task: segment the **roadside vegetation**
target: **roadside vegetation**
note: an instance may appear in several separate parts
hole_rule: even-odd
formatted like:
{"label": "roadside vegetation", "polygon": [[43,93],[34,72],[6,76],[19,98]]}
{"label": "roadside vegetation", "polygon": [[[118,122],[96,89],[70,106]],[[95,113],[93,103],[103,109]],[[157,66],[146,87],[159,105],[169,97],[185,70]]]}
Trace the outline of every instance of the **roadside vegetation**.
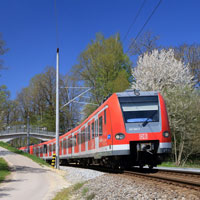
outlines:
{"label": "roadside vegetation", "polygon": [[78,183],[68,188],[66,188],[62,190],[58,193],[57,194],[53,199],[54,200],[69,200],[75,196],[77,198],[75,199],[79,199],[83,198],[87,200],[92,200],[95,196],[95,194],[91,193],[93,194],[88,194],[89,190],[87,187],[83,187],[86,182],[80,182],[82,183]]}
{"label": "roadside vegetation", "polygon": [[0,158],[0,184],[4,179],[5,181],[6,176],[10,174],[9,166],[8,165],[6,161],[2,158]]}
{"label": "roadside vegetation", "polygon": [[9,144],[7,143],[3,143],[5,142],[0,141],[0,146],[7,149],[12,152],[15,153],[25,156],[31,159],[35,162],[41,165],[50,166],[50,165],[40,158],[34,155],[32,155],[28,153],[24,152],[13,147]]}

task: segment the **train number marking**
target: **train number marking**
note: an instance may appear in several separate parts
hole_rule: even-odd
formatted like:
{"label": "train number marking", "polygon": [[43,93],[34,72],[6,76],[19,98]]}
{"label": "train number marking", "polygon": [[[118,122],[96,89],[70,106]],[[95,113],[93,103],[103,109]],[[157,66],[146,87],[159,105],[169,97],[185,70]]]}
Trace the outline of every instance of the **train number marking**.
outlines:
{"label": "train number marking", "polygon": [[148,138],[148,134],[146,133],[142,134],[139,134],[139,139],[142,140],[147,140]]}

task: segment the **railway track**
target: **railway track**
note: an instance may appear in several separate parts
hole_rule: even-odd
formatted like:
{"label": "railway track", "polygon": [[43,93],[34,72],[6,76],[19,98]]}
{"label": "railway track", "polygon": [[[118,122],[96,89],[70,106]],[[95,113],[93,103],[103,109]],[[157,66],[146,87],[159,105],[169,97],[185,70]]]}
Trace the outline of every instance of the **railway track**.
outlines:
{"label": "railway track", "polygon": [[140,170],[142,171],[135,170],[137,171],[124,171],[125,176],[126,175],[140,177],[146,178],[148,179],[166,183],[168,184],[172,184],[177,186],[186,187],[186,188],[198,190],[200,193],[200,173],[180,171],[164,170],[154,170],[150,171],[146,170]]}
{"label": "railway track", "polygon": [[[179,170],[181,171],[176,171],[168,169],[151,169],[151,170],[147,168],[139,169],[141,168],[135,168],[128,170],[114,170],[110,168],[104,168],[97,165],[92,165],[88,167],[85,168],[110,173],[119,174],[123,174],[129,176],[133,176],[147,179],[157,181],[168,184],[172,184],[176,186],[184,187],[189,189],[193,189],[199,192],[200,192],[200,173],[198,172],[187,171]],[[70,165],[70,166],[83,168],[85,167],[75,165]]]}

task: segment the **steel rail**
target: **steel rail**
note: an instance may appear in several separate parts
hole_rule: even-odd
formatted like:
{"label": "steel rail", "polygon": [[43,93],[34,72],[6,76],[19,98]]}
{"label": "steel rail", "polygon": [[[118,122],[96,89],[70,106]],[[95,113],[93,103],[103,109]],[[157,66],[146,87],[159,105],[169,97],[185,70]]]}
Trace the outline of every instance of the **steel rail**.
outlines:
{"label": "steel rail", "polygon": [[[155,180],[157,179],[166,181],[173,182],[186,185],[193,186],[199,188],[200,191],[200,183],[199,178],[197,181],[193,181],[185,179],[182,177],[167,177],[163,175],[165,174],[154,173],[153,175],[152,173],[150,174],[140,172],[128,171],[124,171],[124,174],[130,175],[139,176],[155,179]],[[199,173],[196,173],[196,174],[194,172],[190,173],[192,174],[199,175]],[[173,171],[171,171],[175,174],[177,172]],[[189,173],[188,171],[187,173],[184,173],[188,175]],[[162,172],[162,170],[159,170],[159,172]],[[182,172],[178,172],[179,174]],[[184,175],[183,171],[182,174]]]}

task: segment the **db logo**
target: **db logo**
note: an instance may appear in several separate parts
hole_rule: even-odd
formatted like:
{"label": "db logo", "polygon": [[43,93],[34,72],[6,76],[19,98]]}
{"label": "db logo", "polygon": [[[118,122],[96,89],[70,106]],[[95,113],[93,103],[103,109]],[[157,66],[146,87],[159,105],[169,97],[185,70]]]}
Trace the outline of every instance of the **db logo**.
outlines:
{"label": "db logo", "polygon": [[147,140],[148,138],[148,134],[146,133],[142,134],[139,134],[139,139],[142,140]]}

